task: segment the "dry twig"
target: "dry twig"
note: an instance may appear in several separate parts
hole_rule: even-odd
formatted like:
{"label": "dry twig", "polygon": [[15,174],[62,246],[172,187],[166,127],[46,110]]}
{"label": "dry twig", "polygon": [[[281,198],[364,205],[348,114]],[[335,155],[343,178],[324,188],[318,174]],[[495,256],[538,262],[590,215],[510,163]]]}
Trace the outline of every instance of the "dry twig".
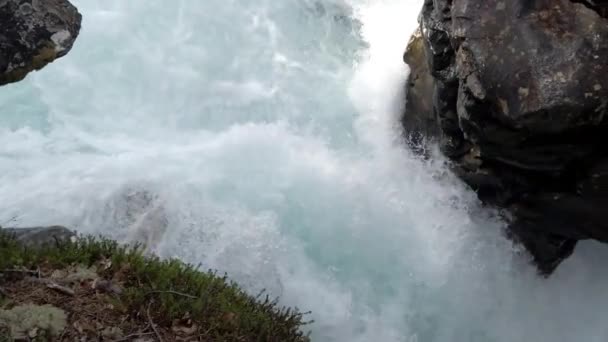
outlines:
{"label": "dry twig", "polygon": [[75,291],[72,289],[68,287],[62,286],[48,279],[40,278],[36,278],[30,277],[26,279],[32,282],[39,283],[43,284],[48,288],[69,296],[75,296]]}
{"label": "dry twig", "polygon": [[147,309],[146,312],[148,320],[150,325],[157,337],[159,341],[160,342],[164,342],[160,334],[152,320],[150,313],[150,304]]}
{"label": "dry twig", "polygon": [[37,270],[17,269],[3,269],[5,270],[0,270],[0,273],[18,273],[31,275],[39,277],[41,271]]}
{"label": "dry twig", "polygon": [[4,227],[1,227],[9,223],[16,222],[18,218],[18,216],[16,215],[14,216],[8,220],[7,220],[0,224],[0,229]]}
{"label": "dry twig", "polygon": [[75,296],[75,292],[73,289],[63,286],[57,284],[52,282],[49,282],[46,284],[47,288],[54,290],[69,296]]}
{"label": "dry twig", "polygon": [[198,297],[184,293],[175,291],[151,291],[147,293],[146,292],[146,296],[151,294],[164,293],[176,295],[181,296],[192,299],[196,299],[200,298]]}

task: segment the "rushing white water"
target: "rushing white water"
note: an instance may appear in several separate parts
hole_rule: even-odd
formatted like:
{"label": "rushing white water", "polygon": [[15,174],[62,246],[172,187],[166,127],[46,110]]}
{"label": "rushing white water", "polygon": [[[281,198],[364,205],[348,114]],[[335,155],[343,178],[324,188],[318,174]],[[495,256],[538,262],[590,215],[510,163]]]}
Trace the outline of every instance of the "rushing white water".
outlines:
{"label": "rushing white water", "polygon": [[607,341],[608,331],[604,315],[608,306],[608,276],[603,272],[608,251],[594,244],[587,244],[548,281],[537,277],[524,256],[499,234],[503,225],[490,210],[481,209],[473,194],[444,169],[440,160],[425,162],[417,159],[401,145],[397,118],[401,111],[402,87],[407,72],[400,55],[416,23],[420,0],[175,0],[76,0],[84,17],[83,30],[71,54],[21,83],[0,89],[0,220],[21,226],[63,224],[85,233],[103,233],[125,241],[142,239],[157,253],[226,272],[253,292],[265,287],[286,304],[312,311],[314,341],[477,341]]}

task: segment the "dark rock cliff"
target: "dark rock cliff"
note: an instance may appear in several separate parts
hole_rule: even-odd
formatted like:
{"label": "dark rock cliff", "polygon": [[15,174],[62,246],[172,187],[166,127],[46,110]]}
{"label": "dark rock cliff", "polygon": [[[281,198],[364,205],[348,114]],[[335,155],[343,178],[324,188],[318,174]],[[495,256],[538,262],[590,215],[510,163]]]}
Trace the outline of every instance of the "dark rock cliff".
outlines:
{"label": "dark rock cliff", "polygon": [[79,33],[81,21],[81,17],[76,8],[66,0],[0,0],[0,85],[22,80],[29,72],[39,69],[58,58],[68,53]]}
{"label": "dark rock cliff", "polygon": [[414,37],[405,55],[405,60],[412,68],[408,89],[407,107],[403,122],[413,144],[418,144],[423,136],[438,142],[442,150],[452,161],[458,175],[474,189],[485,203],[508,209],[513,214],[508,234],[528,248],[542,272],[548,274],[565,258],[570,255],[578,240],[593,239],[608,242],[608,143],[604,140],[608,131],[608,1],[530,0],[426,0],[421,13],[419,35]]}

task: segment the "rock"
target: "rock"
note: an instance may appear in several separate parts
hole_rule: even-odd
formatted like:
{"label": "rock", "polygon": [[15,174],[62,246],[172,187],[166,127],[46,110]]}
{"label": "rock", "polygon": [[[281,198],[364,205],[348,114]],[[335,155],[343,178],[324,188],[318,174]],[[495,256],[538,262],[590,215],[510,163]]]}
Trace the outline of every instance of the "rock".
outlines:
{"label": "rock", "polygon": [[403,115],[403,126],[409,128],[409,135],[407,140],[412,148],[416,149],[420,147],[424,138],[437,137],[440,133],[439,128],[436,124],[436,119],[434,115],[432,96],[435,83],[433,78],[430,73],[427,61],[428,60],[424,41],[420,29],[417,29],[411,38],[404,55],[404,62],[410,66],[410,73],[406,87],[406,103],[405,112],[411,115]]}
{"label": "rock", "polygon": [[14,307],[10,310],[0,310],[0,323],[9,328],[12,339],[17,340],[36,340],[40,339],[53,340],[60,335],[67,325],[67,315],[63,310],[49,305],[45,305],[41,306],[28,304]]}
{"label": "rock", "polygon": [[17,228],[1,228],[0,232],[9,234],[14,236],[19,243],[31,248],[37,248],[46,245],[55,244],[59,242],[66,242],[76,238],[76,233],[62,226],[52,226],[50,227]]}
{"label": "rock", "polygon": [[[408,133],[435,137],[443,152],[454,161],[455,172],[473,188],[485,203],[510,209],[513,214],[509,235],[522,243],[531,252],[542,273],[548,274],[565,258],[571,255],[577,240],[592,239],[608,242],[608,218],[604,213],[608,207],[608,150],[601,138],[608,133],[608,62],[608,23],[606,12],[608,1],[528,0],[490,0],[482,2],[469,0],[426,0],[420,18],[421,45],[414,37],[407,51],[416,50],[423,45],[425,57],[408,58],[413,71],[409,83],[432,76],[433,90],[429,92],[428,81],[423,86],[409,86],[408,103],[415,104],[414,109],[408,106],[403,122]],[[432,114],[418,108],[432,101]],[[440,132],[411,122],[429,122]]]}
{"label": "rock", "polygon": [[579,3],[580,3],[592,9],[605,18],[608,18],[608,1],[606,0],[572,0],[572,2]]}
{"label": "rock", "polygon": [[158,193],[151,188],[142,184],[132,184],[119,189],[108,201],[102,211],[102,223],[125,228],[128,234],[126,238],[127,241],[137,243],[143,243],[148,251],[155,249],[161,241],[169,226],[169,217],[166,208],[166,200]]}
{"label": "rock", "polygon": [[40,69],[54,60],[63,56],[69,52],[79,33],[81,21],[81,17],[76,8],[66,0],[0,0],[0,85],[22,80],[29,72]]}
{"label": "rock", "polygon": [[100,277],[97,273],[97,269],[95,266],[89,267],[82,265],[74,265],[65,269],[59,270],[55,270],[51,275],[50,279],[59,283],[66,284],[77,284],[82,283],[88,281],[95,281]]}

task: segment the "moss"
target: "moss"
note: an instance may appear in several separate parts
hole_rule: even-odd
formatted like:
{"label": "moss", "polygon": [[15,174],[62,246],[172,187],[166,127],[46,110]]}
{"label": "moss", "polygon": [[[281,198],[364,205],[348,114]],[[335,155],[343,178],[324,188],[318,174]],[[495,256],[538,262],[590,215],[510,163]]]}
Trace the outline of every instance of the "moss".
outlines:
{"label": "moss", "polygon": [[248,294],[224,276],[220,276],[213,272],[201,272],[198,267],[186,264],[178,260],[162,260],[156,257],[144,256],[141,246],[124,246],[108,239],[87,237],[73,242],[63,242],[34,249],[28,249],[19,244],[11,237],[0,232],[0,270],[21,267],[32,269],[40,268],[54,270],[78,267],[90,268],[94,267],[102,278],[116,280],[124,290],[115,300],[114,306],[132,315],[151,314],[159,325],[171,330],[172,323],[186,316],[196,323],[209,339],[221,341],[309,341],[308,336],[301,331],[306,323],[302,312],[278,306],[277,301],[262,295],[255,297]]}

